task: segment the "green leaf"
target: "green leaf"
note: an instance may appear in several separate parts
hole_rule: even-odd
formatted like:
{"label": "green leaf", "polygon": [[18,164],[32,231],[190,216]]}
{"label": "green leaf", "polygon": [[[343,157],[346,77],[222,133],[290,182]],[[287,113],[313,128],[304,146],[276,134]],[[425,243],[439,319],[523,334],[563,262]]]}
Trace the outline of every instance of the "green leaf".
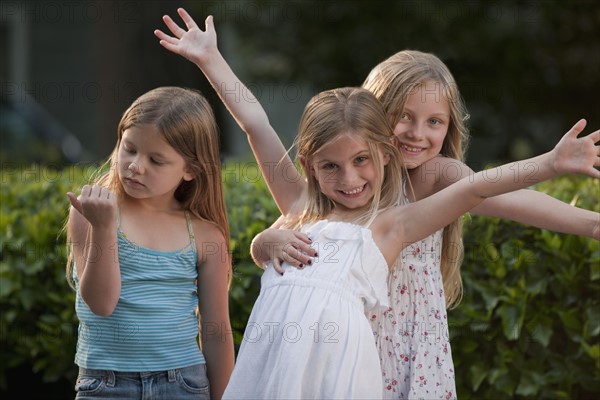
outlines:
{"label": "green leaf", "polygon": [[522,317],[520,316],[519,309],[515,306],[504,304],[498,308],[497,313],[501,317],[504,336],[509,340],[514,340],[518,339],[520,334]]}
{"label": "green leaf", "polygon": [[474,364],[469,368],[470,376],[471,387],[474,392],[478,390],[481,384],[488,374],[488,368],[480,364]]}

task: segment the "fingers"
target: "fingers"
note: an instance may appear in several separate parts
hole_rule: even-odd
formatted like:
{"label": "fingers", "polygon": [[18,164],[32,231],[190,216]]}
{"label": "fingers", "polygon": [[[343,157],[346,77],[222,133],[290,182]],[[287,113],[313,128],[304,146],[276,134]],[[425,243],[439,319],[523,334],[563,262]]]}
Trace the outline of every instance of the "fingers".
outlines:
{"label": "fingers", "polygon": [[71,204],[79,213],[83,215],[82,207],[80,202],[75,194],[71,192],[68,192],[67,195]]}
{"label": "fingers", "polygon": [[82,190],[81,198],[88,198],[92,199],[96,198],[105,199],[110,199],[113,194],[110,190],[106,188],[99,185],[94,185],[90,187],[89,185],[85,185]]}
{"label": "fingers", "polygon": [[206,31],[209,31],[214,30],[214,22],[213,17],[214,16],[210,15],[206,18],[205,23],[205,27]]}
{"label": "fingers", "polygon": [[297,267],[301,268],[308,265],[312,265],[313,261],[313,257],[317,257],[317,252],[306,244],[298,244],[290,243],[283,246],[281,258],[286,262]]}
{"label": "fingers", "polygon": [[186,33],[186,31],[180,27],[172,20],[170,16],[164,14],[163,19],[164,23],[165,23],[173,35],[179,39]]}
{"label": "fingers", "polygon": [[272,264],[275,271],[282,275],[284,274],[284,271],[281,265],[281,261],[279,259],[275,258],[276,259],[272,260]]}
{"label": "fingers", "polygon": [[185,23],[188,30],[195,28],[199,28],[195,22],[192,17],[188,14],[186,10],[182,8],[178,8],[177,12]]}
{"label": "fingers", "polygon": [[569,130],[570,131],[566,134],[570,136],[576,137],[582,132],[587,124],[587,122],[585,119],[581,119]]}
{"label": "fingers", "polygon": [[594,143],[596,143],[600,142],[600,130],[596,130],[598,131],[593,132],[587,136],[589,137],[589,138],[593,140]]}
{"label": "fingers", "polygon": [[[178,39],[168,35],[164,33],[160,30],[156,29],[154,32],[155,36],[161,40],[161,42],[163,41],[170,44],[176,44],[178,41]],[[164,45],[162,42],[161,45],[162,43],[164,47]]]}

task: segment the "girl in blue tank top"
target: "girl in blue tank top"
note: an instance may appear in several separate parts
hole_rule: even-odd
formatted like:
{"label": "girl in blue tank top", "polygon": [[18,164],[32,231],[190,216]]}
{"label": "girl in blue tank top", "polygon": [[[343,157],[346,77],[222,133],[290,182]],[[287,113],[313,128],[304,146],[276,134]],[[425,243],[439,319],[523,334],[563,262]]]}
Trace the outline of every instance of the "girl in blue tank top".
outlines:
{"label": "girl in blue tank top", "polygon": [[101,398],[138,399],[156,398],[179,399],[220,398],[233,369],[234,353],[228,309],[228,292],[231,270],[228,248],[229,232],[222,193],[217,129],[213,113],[206,99],[196,90],[174,87],[162,87],[150,91],[138,98],[125,112],[119,124],[117,143],[100,177],[82,188],[80,196],[68,192],[71,207],[67,227],[70,250],[67,275],[76,292],[76,310],[80,323],[75,361],[80,370],[76,385],[77,399]]}

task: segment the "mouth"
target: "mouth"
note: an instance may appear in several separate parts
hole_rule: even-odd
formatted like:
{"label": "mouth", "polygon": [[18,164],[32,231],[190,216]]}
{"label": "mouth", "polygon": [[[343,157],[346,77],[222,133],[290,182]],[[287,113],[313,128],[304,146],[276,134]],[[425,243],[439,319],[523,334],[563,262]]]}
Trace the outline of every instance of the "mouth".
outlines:
{"label": "mouth", "polygon": [[130,186],[135,187],[143,187],[146,186],[142,184],[142,183],[135,179],[131,178],[124,178],[123,181]]}
{"label": "mouth", "polygon": [[364,190],[366,186],[366,184],[359,187],[349,190],[340,190],[340,192],[347,196],[353,197],[361,194]]}
{"label": "mouth", "polygon": [[405,152],[410,154],[417,155],[424,151],[425,149],[421,147],[418,147],[410,146],[404,143],[400,143],[400,145],[399,147]]}

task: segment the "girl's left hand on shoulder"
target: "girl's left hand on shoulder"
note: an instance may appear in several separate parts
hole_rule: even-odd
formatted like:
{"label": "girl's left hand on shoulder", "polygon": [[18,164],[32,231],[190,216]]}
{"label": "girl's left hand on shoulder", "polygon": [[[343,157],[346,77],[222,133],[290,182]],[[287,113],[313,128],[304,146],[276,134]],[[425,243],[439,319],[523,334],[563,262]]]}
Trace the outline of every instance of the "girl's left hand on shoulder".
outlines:
{"label": "girl's left hand on shoulder", "polygon": [[267,253],[258,258],[271,260],[273,264],[274,269],[281,274],[284,273],[280,263],[285,262],[297,268],[301,268],[312,264],[312,258],[318,256],[317,251],[311,247],[312,241],[307,235],[298,231],[286,229],[269,228],[262,232],[258,251],[263,251]]}

